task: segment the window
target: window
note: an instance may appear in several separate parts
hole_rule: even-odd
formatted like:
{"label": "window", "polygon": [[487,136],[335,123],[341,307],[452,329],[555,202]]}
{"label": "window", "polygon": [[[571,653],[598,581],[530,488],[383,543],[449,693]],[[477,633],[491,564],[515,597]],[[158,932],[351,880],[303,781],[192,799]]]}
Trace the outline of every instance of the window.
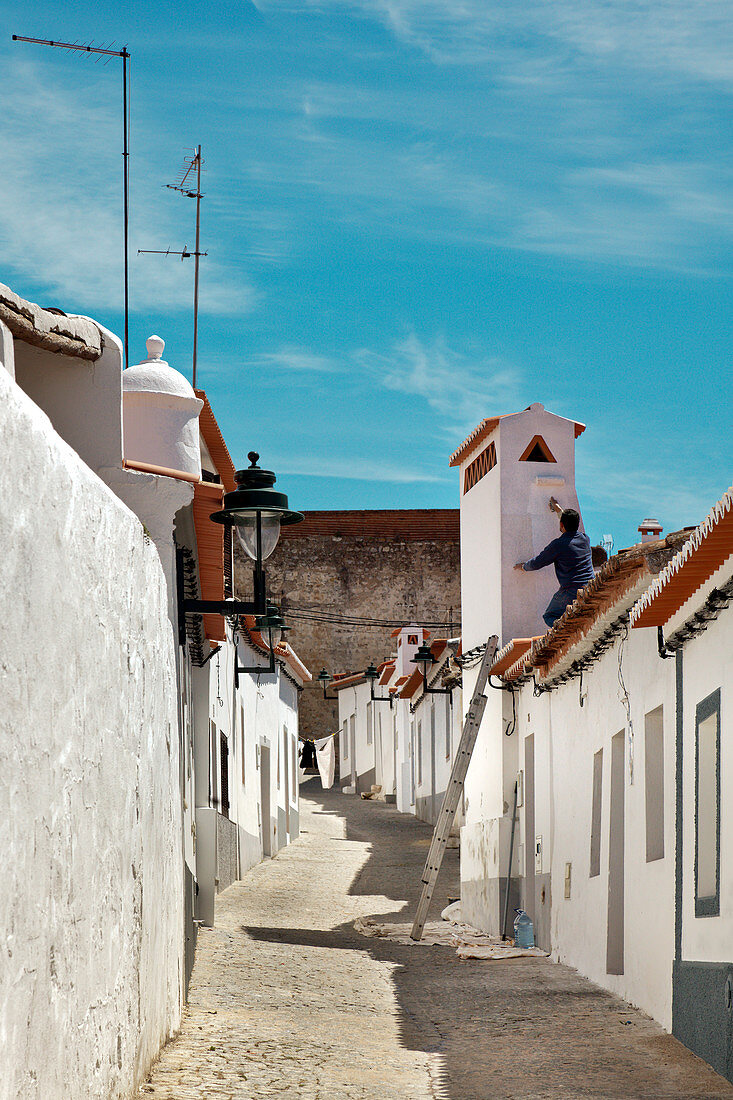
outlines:
{"label": "window", "polygon": [[518,461],[551,463],[555,463],[556,461],[544,439],[539,435],[535,435],[525,449]]}
{"label": "window", "polygon": [[451,737],[452,715],[451,696],[447,695],[445,698],[445,756],[446,760],[450,759],[451,751]]}
{"label": "window", "polygon": [[366,710],[367,721],[366,740],[367,745],[371,745],[373,742],[373,708],[372,703],[368,703]]}
{"label": "window", "polygon": [[348,725],[347,720],[344,720],[342,730],[342,749],[344,760],[347,760],[349,755],[348,746]]}
{"label": "window", "polygon": [[407,645],[419,645],[418,639],[418,635],[414,634],[410,634],[407,638]]}
{"label": "window", "polygon": [[720,909],[720,689],[698,704],[696,711],[696,744],[695,767],[696,778],[695,835],[695,917],[718,916]]}
{"label": "window", "polygon": [[298,777],[298,762],[297,737],[290,737],[292,773],[293,778],[292,780],[291,801],[293,805],[297,805],[298,788],[299,784]]}
{"label": "window", "polygon": [[245,785],[245,747],[244,724],[244,707],[240,705],[240,741],[241,763],[241,777],[242,785]]}
{"label": "window", "polygon": [[491,442],[483,452],[467,466],[464,475],[464,495],[480,480],[492,469],[496,466],[497,460],[495,443]]}
{"label": "window", "polygon": [[224,817],[229,817],[230,806],[229,799],[229,750],[227,737],[224,733],[220,733],[220,761],[221,783],[221,800],[220,811]]}
{"label": "window", "polygon": [[217,728],[213,720],[210,720],[209,764],[209,806],[216,808],[219,804],[219,780],[217,764]]}
{"label": "window", "polygon": [[592,796],[591,834],[590,845],[590,878],[600,875],[601,824],[602,816],[602,789],[603,749],[594,754],[593,763]]}
{"label": "window", "polygon": [[423,778],[422,744],[422,722],[418,720],[417,725],[417,780],[418,786],[422,786]]}
{"label": "window", "polygon": [[646,861],[650,862],[664,858],[664,813],[663,708],[660,706],[645,716],[645,790],[646,812]]}

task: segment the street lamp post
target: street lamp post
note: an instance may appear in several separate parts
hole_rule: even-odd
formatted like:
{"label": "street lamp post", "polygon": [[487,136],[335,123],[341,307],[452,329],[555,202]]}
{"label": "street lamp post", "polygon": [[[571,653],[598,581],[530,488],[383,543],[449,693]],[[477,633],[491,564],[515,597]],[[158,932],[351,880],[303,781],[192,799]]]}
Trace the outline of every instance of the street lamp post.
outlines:
{"label": "street lamp post", "polygon": [[263,563],[273,552],[277,544],[282,526],[301,522],[305,516],[289,508],[287,495],[273,489],[276,478],[274,472],[261,469],[257,464],[259,456],[256,452],[249,452],[250,466],[235,473],[236,489],[224,495],[224,507],[210,516],[212,521],[235,529],[245,553],[254,561],[253,601],[246,601],[234,599],[216,600],[196,600],[185,597],[181,580],[179,578],[179,622],[183,622],[185,615],[219,614],[227,617],[243,615],[268,616],[265,573]]}
{"label": "street lamp post", "polygon": [[430,646],[423,642],[419,647],[412,660],[418,667],[422,674],[423,684],[423,691],[427,694],[441,694],[448,695],[452,707],[452,688],[434,688],[428,686],[427,677],[429,672],[436,660],[432,653]]}
{"label": "street lamp post", "polygon": [[393,695],[383,696],[376,696],[374,692],[374,685],[379,676],[377,668],[371,662],[364,673],[365,679],[370,683],[370,695],[371,701],[376,702],[385,701],[389,703],[391,710],[393,706]]}

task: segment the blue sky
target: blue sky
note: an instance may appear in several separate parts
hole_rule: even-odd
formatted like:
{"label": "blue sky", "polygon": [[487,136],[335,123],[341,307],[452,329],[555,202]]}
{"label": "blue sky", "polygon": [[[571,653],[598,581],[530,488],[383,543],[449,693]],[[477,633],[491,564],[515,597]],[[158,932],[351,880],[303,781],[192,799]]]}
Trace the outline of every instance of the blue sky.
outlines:
{"label": "blue sky", "polygon": [[0,209],[1,278],[26,298],[93,316],[121,334],[120,66],[10,41],[11,34],[127,45],[132,54],[131,362],[144,356],[144,338],[154,330],[166,340],[169,363],[190,372],[192,267],[173,258],[137,255],[137,248],[193,247],[193,203],[164,188],[199,141],[205,156],[199,372],[237,464],[255,447],[299,508],[452,507],[458,504],[457,473],[447,467],[448,456],[483,416],[519,410],[534,401],[588,425],[577,446],[577,485],[589,534],[614,533],[617,548],[633,541],[639,520],[651,513],[669,529],[698,522],[731,482],[731,102],[733,47],[728,0],[520,0],[260,0],[254,4],[56,3],[39,0],[23,9],[3,1]]}

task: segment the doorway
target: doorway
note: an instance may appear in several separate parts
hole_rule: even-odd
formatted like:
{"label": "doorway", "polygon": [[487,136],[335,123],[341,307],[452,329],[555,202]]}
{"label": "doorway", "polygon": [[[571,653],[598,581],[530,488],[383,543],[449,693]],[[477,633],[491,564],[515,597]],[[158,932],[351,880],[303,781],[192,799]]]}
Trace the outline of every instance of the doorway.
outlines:
{"label": "doorway", "polygon": [[263,857],[272,857],[272,828],[270,802],[270,746],[260,745],[260,795],[261,817],[261,833]]}
{"label": "doorway", "polygon": [[536,869],[535,846],[535,757],[534,734],[525,738],[524,747],[524,805],[525,809],[524,820],[525,887],[524,908],[537,930],[535,873]]}
{"label": "doorway", "polygon": [[607,933],[607,974],[624,974],[624,863],[625,769],[625,730],[612,737],[611,753],[608,895]]}

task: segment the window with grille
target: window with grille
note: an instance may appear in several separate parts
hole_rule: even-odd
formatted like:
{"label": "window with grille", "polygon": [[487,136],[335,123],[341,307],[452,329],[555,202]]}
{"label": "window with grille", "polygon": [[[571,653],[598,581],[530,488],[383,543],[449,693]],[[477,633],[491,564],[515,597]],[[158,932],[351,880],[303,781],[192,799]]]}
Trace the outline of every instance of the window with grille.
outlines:
{"label": "window with grille", "polygon": [[496,466],[497,460],[495,443],[491,442],[480,455],[469,464],[464,473],[464,495],[492,469]]}

